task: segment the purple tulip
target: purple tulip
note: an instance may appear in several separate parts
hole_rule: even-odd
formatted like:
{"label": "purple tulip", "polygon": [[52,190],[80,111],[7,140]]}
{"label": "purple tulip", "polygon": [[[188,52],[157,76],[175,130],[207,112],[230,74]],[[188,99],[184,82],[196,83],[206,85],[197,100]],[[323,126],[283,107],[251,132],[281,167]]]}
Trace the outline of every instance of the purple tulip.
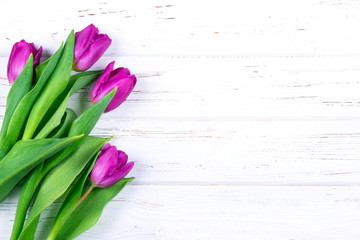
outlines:
{"label": "purple tulip", "polygon": [[15,43],[12,49],[9,59],[7,69],[7,75],[9,83],[12,85],[18,76],[20,75],[24,68],[31,53],[33,54],[33,64],[34,70],[39,63],[42,52],[42,47],[41,47],[37,50],[34,45],[34,43],[28,43],[24,40],[20,40],[22,41]]}
{"label": "purple tulip", "polygon": [[75,42],[73,70],[78,71],[85,71],[91,67],[103,54],[111,44],[111,39],[105,34],[99,34],[99,30],[92,24],[91,24],[85,28],[81,31],[75,33]]}
{"label": "purple tulip", "polygon": [[97,102],[110,92],[117,86],[117,90],[115,95],[105,110],[106,113],[118,107],[122,103],[124,102],[134,88],[137,81],[135,75],[131,75],[129,70],[126,68],[118,68],[113,70],[115,62],[114,61],[107,65],[107,66],[102,74],[96,82],[91,92],[90,97],[93,103]]}
{"label": "purple tulip", "polygon": [[134,165],[134,162],[128,162],[128,157],[124,151],[118,150],[115,146],[111,146],[108,142],[102,150],[98,157],[90,175],[90,179],[93,185],[97,186],[95,187],[105,188],[109,187],[117,182],[126,176],[130,172]]}

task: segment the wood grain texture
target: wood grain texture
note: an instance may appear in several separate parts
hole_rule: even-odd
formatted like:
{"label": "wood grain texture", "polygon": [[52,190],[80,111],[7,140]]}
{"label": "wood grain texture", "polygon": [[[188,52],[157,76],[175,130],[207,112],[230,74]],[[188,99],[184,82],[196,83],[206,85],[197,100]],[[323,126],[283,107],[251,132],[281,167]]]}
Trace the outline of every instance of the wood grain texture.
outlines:
{"label": "wood grain texture", "polygon": [[[149,240],[154,239],[165,240],[172,239],[176,240],[185,239],[227,239],[236,240],[240,237],[246,239],[285,239],[326,239],[336,240],[341,239],[359,239],[360,231],[357,226],[360,219],[359,210],[360,190],[358,186],[339,187],[329,186],[274,186],[270,187],[254,186],[226,186],[204,185],[129,185],[105,208],[101,218],[97,225],[77,239],[140,239]],[[14,217],[16,202],[16,193],[1,205],[0,234],[6,239],[9,235],[9,230],[3,226],[9,226],[8,221],[12,222]],[[41,219],[37,235],[39,239],[43,239],[46,234],[59,206],[58,202],[46,210]]]}
{"label": "wood grain texture", "polygon": [[[23,38],[44,48],[44,56],[50,56],[65,38],[71,29],[79,30],[92,22],[113,39],[112,45],[93,69],[102,69],[111,61],[116,60],[116,67],[127,67],[138,77],[138,83],[126,102],[115,111],[103,115],[92,134],[99,136],[115,136],[110,142],[126,152],[135,165],[132,175],[137,178],[107,206],[98,224],[77,239],[121,239],[128,240],[249,239],[282,240],[297,239],[356,240],[360,238],[358,224],[360,216],[360,93],[360,35],[356,33],[360,20],[360,2],[351,0],[306,1],[267,0],[239,1],[234,0],[212,1],[139,0],[129,1],[104,0],[74,1],[38,1],[3,0],[0,9],[0,121],[2,121],[9,89],[6,77],[7,59],[13,43]],[[16,189],[8,199],[0,204],[0,239],[9,239],[20,189]],[[44,239],[60,204],[61,198],[42,215],[36,239]],[[89,94],[90,86],[71,97],[70,105],[78,114],[90,106]]]}
{"label": "wood grain texture", "polygon": [[[228,0],[220,1],[162,0],[151,1],[141,0],[130,1],[104,0],[74,1],[68,0],[54,1],[50,4],[45,0],[41,0],[29,2],[24,1],[19,8],[19,1],[4,0],[0,12],[1,31],[0,44],[0,53],[8,53],[14,41],[18,41],[22,38],[44,45],[54,51],[72,27],[78,30],[92,22],[99,26],[101,30],[113,36],[114,42],[106,54],[111,55],[240,55],[349,55],[360,54],[360,35],[356,33],[360,19],[359,13],[360,5],[358,1],[346,0],[334,0],[324,1],[314,0],[294,1],[280,0],[268,1],[264,0],[244,1]],[[34,6],[46,6],[46,10],[42,8]]]}
{"label": "wood grain texture", "polygon": [[[115,60],[117,67],[123,66],[129,68],[138,78],[138,82],[133,92],[125,103],[117,110],[104,115],[102,119],[127,118],[197,119],[204,118],[227,119],[250,118],[283,119],[293,118],[300,119],[305,118],[360,119],[360,98],[358,92],[360,85],[360,57],[223,57],[113,57],[103,59],[92,69],[103,69],[110,61]],[[70,106],[80,113],[90,105],[89,88],[74,96]],[[1,79],[0,97],[0,115],[4,113],[7,93],[9,89],[6,79],[6,69],[1,67],[0,74]],[[6,66],[7,58],[3,56],[0,60],[2,66]]]}
{"label": "wood grain texture", "polygon": [[[360,138],[359,131],[360,121],[345,120],[341,121],[272,121],[266,120],[244,121],[136,121],[103,120],[97,125],[99,126],[93,133],[107,136],[116,134],[112,142],[126,151],[136,163],[133,173],[139,183],[171,183],[254,184],[279,185],[290,184],[330,184],[339,185],[358,184],[360,177]],[[108,133],[102,126],[110,127]]]}

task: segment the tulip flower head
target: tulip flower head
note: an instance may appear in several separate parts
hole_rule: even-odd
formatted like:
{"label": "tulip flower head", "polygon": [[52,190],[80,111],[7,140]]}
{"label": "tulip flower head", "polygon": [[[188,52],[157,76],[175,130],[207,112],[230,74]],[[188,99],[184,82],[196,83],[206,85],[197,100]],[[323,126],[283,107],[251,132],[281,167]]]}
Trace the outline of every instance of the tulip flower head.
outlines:
{"label": "tulip flower head", "polygon": [[35,73],[35,69],[37,65],[39,65],[42,52],[42,47],[41,47],[37,50],[34,45],[34,43],[28,43],[24,40],[20,40],[22,41],[15,43],[12,49],[9,59],[7,67],[7,76],[10,84],[11,86],[19,75],[20,75],[24,68],[31,53],[33,54],[33,59],[34,75]]}
{"label": "tulip flower head", "polygon": [[99,30],[92,24],[91,24],[85,28],[81,31],[75,33],[74,61],[73,66],[73,70],[80,72],[85,71],[91,67],[103,54],[111,44],[111,39],[105,34],[99,34]]}
{"label": "tulip flower head", "polygon": [[128,157],[124,151],[118,150],[115,146],[111,146],[108,142],[102,150],[97,159],[90,175],[90,180],[94,186],[102,188],[106,188],[111,186],[116,183],[123,178],[130,172],[134,165],[134,162],[128,162]]}
{"label": "tulip flower head", "polygon": [[113,70],[115,62],[114,61],[107,65],[107,66],[102,74],[96,82],[91,92],[90,97],[93,103],[96,103],[110,92],[116,87],[117,87],[116,93],[111,101],[105,110],[105,112],[109,112],[116,108],[125,101],[135,86],[137,81],[135,75],[131,75],[129,70],[126,68],[118,68]]}

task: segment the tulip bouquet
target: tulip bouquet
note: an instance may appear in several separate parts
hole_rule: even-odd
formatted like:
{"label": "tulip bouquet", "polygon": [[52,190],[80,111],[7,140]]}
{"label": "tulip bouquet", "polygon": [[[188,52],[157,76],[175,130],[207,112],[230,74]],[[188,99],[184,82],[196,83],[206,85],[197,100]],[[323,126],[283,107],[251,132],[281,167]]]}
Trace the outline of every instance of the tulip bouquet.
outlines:
{"label": "tulip bouquet", "polygon": [[[7,71],[9,83],[12,85],[7,97],[6,108],[0,135],[0,202],[4,200],[17,185],[22,185],[11,236],[11,240],[20,239],[25,240],[34,239],[36,230],[41,213],[62,195],[64,200],[58,212],[47,239],[73,239],[96,224],[106,204],[120,192],[122,188],[135,178],[125,178],[135,163],[129,162],[126,153],[107,143],[111,138],[94,137],[89,135],[103,112],[108,112],[113,110],[126,100],[136,84],[136,78],[127,68],[118,68],[114,70],[114,62],[110,63],[103,71],[87,71],[103,54],[112,42],[106,34],[99,34],[99,30],[92,24],[79,32],[71,31],[67,39],[51,57],[41,63],[42,46],[38,50],[33,43],[28,43],[23,40],[14,45],[10,55]],[[93,105],[79,116],[71,109],[67,107],[70,96],[95,81],[90,97]],[[72,74],[72,70],[80,73]],[[30,202],[34,203],[30,209]]]}

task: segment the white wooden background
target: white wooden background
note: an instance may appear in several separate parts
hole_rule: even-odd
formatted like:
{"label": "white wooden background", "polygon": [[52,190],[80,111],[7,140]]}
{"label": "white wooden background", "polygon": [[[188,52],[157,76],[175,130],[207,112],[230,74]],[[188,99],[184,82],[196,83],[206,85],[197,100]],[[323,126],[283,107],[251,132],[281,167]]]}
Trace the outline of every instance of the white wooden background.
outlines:
{"label": "white wooden background", "polygon": [[[72,28],[78,31],[92,22],[114,40],[104,58],[95,65],[94,70],[103,68],[114,59],[117,67],[126,66],[138,76],[138,83],[128,101],[115,111],[102,116],[93,134],[103,136],[116,135],[112,142],[127,153],[136,164],[132,173],[137,179],[122,191],[106,208],[98,224],[77,239],[169,240],[210,239],[269,239],[273,240],[306,239],[360,239],[360,0],[254,0],[250,1],[220,0],[150,0],[119,1],[113,0],[39,1],[1,0],[0,5],[0,113],[2,118],[9,89],[6,77],[6,65],[12,44],[23,38],[43,46],[47,56],[53,53]],[[9,239],[19,193],[19,188],[0,206],[0,239]],[[57,211],[58,202],[43,214],[37,236],[43,240]],[[80,113],[89,103],[89,87],[74,96],[70,105]]]}

